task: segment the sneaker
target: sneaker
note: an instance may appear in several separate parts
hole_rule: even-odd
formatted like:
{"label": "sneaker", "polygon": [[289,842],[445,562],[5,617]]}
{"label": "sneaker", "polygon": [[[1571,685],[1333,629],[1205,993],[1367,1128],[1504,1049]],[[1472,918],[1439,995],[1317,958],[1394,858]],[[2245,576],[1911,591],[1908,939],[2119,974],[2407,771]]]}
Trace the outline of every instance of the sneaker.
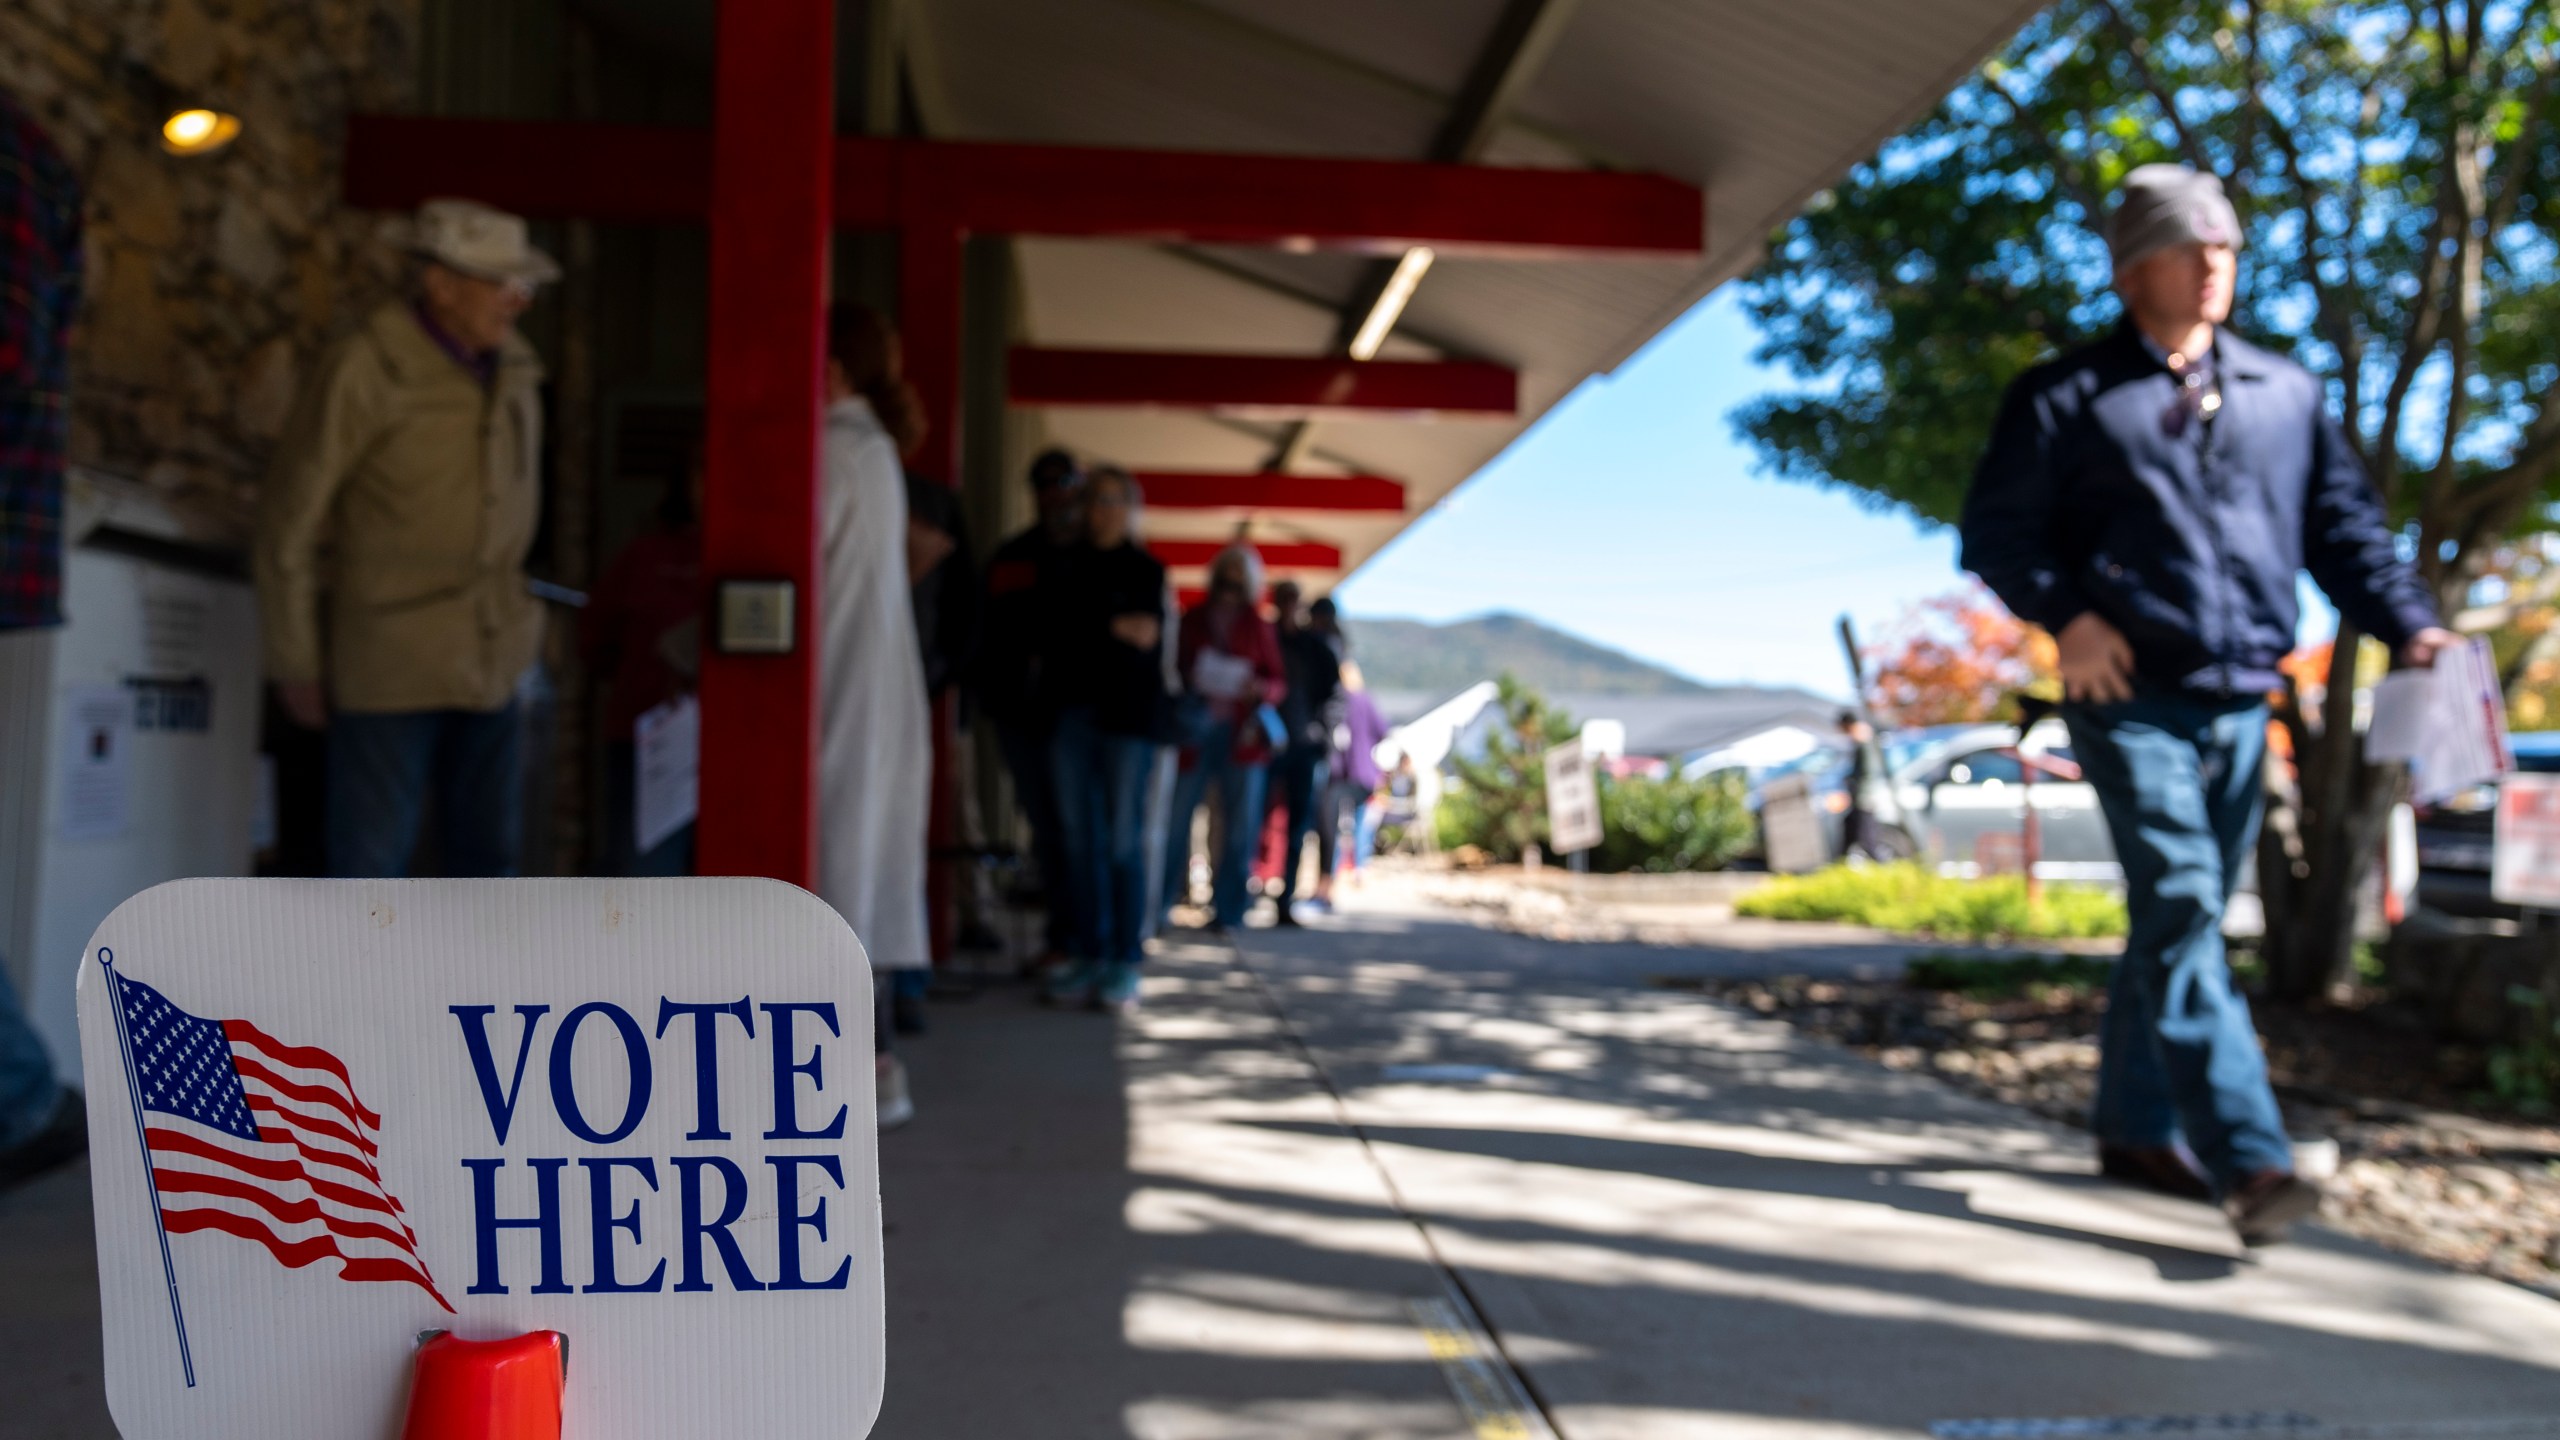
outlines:
{"label": "sneaker", "polygon": [[79,1091],[63,1089],[44,1125],[25,1141],[0,1154],[0,1190],[34,1178],[84,1155],[88,1139],[83,1097]]}
{"label": "sneaker", "polygon": [[1106,967],[1100,984],[1094,993],[1093,1002],[1095,1008],[1129,1014],[1139,1009],[1143,967],[1136,962],[1117,962]]}
{"label": "sneaker", "polygon": [[1291,907],[1287,905],[1281,905],[1276,909],[1273,922],[1275,928],[1298,928],[1301,923],[1294,914]]}
{"label": "sneaker", "polygon": [[2255,1247],[2283,1241],[2292,1223],[2316,1213],[2324,1197],[2321,1187],[2303,1179],[2290,1170],[2261,1170],[2243,1178],[2223,1200],[2223,1207],[2244,1244]]}
{"label": "sneaker", "polygon": [[2106,1177],[2187,1200],[2210,1203],[2214,1196],[2209,1182],[2177,1146],[2130,1146],[2101,1143],[2098,1148],[2099,1172]]}
{"label": "sneaker", "polygon": [[1051,1005],[1069,1005],[1089,1001],[1102,979],[1101,967],[1091,961],[1063,960],[1043,969],[1041,980],[1040,999]]}
{"label": "sneaker", "polygon": [[890,1055],[878,1058],[876,1079],[877,1101],[877,1129],[885,1131],[908,1124],[915,1118],[916,1110],[910,1093],[906,1072],[902,1063]]}

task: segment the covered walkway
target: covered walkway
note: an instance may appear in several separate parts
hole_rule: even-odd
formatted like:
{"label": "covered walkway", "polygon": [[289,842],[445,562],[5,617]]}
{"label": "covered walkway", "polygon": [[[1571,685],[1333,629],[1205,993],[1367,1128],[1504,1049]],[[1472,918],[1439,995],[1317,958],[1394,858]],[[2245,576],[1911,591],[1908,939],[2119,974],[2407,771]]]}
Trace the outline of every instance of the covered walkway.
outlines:
{"label": "covered walkway", "polygon": [[[1887,968],[1901,952],[1874,942],[1779,951],[1740,931],[1729,946],[1568,945],[1486,930],[1448,912],[1376,895],[1322,930],[1249,933],[1241,950],[1176,946],[1153,964],[1147,1009],[1129,1021],[1042,1011],[1011,985],[938,1010],[938,1031],[911,1049],[928,1115],[883,1142],[890,1290],[887,1440],[929,1437],[1569,1437],[1913,1435],[1950,1420],[2289,1415],[2328,1423],[2322,1434],[2560,1435],[2560,1304],[2319,1231],[2248,1261],[2212,1212],[2103,1185],[2088,1175],[2082,1138],[1647,981],[1658,976]],[[74,1169],[0,1200],[0,1342],[13,1358],[0,1440],[111,1436],[97,1393],[85,1175]]]}
{"label": "covered walkway", "polygon": [[[1486,930],[1427,907],[1375,901],[1327,930],[1249,932],[1242,950],[1179,949],[1157,964],[1147,1009],[1114,1036],[1106,1019],[1039,1012],[1012,990],[944,1009],[945,1029],[913,1051],[931,1115],[883,1144],[891,1277],[891,1389],[880,1435],[1459,1437],[1555,1433],[1578,1440],[1920,1433],[1939,1421],[2288,1413],[2340,1425],[2502,1433],[2536,1417],[2560,1434],[2560,1304],[2318,1231],[2247,1261],[2213,1211],[2103,1185],[2087,1173],[2085,1138],[1646,982],[1656,976],[1895,965],[1897,949],[1564,945]],[[1481,1368],[1465,1360],[1467,1305],[1500,1344]],[[1528,1397],[1519,1428],[1503,1428],[1501,1386],[1512,1366]]]}

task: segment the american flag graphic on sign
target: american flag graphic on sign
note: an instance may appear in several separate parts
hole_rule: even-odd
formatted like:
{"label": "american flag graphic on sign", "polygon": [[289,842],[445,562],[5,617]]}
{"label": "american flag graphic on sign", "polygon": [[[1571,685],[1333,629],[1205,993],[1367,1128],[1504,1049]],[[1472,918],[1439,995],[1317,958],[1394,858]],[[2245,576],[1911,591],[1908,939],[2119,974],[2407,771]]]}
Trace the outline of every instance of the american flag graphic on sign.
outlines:
{"label": "american flag graphic on sign", "polygon": [[334,1260],[341,1280],[413,1283],[451,1312],[420,1253],[400,1202],[387,1190],[378,1169],[380,1117],[358,1098],[345,1063],[325,1049],[283,1043],[246,1020],[210,1020],[180,1009],[156,989],[109,970],[123,1029],[143,1141],[165,1235],[222,1232],[260,1245],[281,1264],[294,1269]]}

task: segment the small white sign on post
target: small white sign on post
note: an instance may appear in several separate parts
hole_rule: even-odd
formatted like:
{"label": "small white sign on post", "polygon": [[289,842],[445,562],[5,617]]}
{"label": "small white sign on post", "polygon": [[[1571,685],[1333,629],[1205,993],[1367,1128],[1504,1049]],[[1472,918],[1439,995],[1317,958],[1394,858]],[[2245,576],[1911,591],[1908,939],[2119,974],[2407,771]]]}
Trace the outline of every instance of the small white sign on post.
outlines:
{"label": "small white sign on post", "polygon": [[2500,783],[2496,810],[2491,882],[2493,898],[2502,903],[2560,910],[2560,775],[2522,772],[2506,776]]}
{"label": "small white sign on post", "polygon": [[569,1340],[564,1440],[688,1440],[735,1433],[862,1437],[883,1395],[883,1308],[868,961],[850,929],[814,896],[769,880],[181,881],[143,892],[107,917],[83,957],[78,990],[111,1413],[126,1440],[265,1434],[385,1440],[398,1433],[417,1338],[438,1329],[475,1341],[555,1329]]}
{"label": "small white sign on post", "polygon": [[1595,848],[1602,840],[1602,826],[1595,774],[1580,738],[1549,747],[1544,753],[1545,784],[1551,849],[1556,854],[1570,854]]}
{"label": "small white sign on post", "polygon": [[640,715],[635,723],[633,837],[635,852],[644,856],[697,819],[699,806],[699,701],[689,693],[660,705]]}

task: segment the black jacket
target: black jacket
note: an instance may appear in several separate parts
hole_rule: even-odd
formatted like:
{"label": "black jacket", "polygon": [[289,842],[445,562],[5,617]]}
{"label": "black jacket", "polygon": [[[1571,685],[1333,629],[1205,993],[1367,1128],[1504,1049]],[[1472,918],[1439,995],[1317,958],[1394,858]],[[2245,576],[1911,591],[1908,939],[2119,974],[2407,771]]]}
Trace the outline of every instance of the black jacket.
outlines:
{"label": "black jacket", "polygon": [[[1103,552],[1082,544],[1053,553],[1043,593],[1049,634],[1042,647],[1047,659],[1042,694],[1049,714],[1091,706],[1096,726],[1110,734],[1160,740],[1170,719],[1165,656],[1174,634],[1167,612],[1167,571],[1161,563],[1133,541]],[[1157,644],[1140,650],[1111,634],[1112,622],[1127,615],[1152,615],[1160,621]]]}
{"label": "black jacket", "polygon": [[1000,724],[1033,725],[1046,721],[1039,708],[1044,655],[1041,651],[1050,629],[1048,580],[1063,548],[1051,541],[1044,526],[1036,523],[996,548],[983,571],[983,602],[978,608],[978,641],[970,665],[973,692],[980,707]]}
{"label": "black jacket", "polygon": [[2397,551],[2394,533],[2368,474],[2328,412],[2322,383],[2302,367],[2221,330],[2213,353],[2223,404],[2210,426],[2168,419],[2182,405],[2177,382],[2129,323],[2105,339],[2025,373],[2011,386],[1960,522],[1963,566],[1980,577],[2019,617],[2055,633],[2092,609],[2128,637],[2140,679],[2158,685],[2229,696],[2279,687],[2277,662],[2296,646],[2297,574],[2306,568],[2350,623],[2395,648],[2438,621],[2430,595]]}
{"label": "black jacket", "polygon": [[1308,628],[1280,632],[1279,641],[1288,691],[1280,709],[1290,745],[1304,750],[1328,747],[1342,694],[1340,659],[1325,635]]}

